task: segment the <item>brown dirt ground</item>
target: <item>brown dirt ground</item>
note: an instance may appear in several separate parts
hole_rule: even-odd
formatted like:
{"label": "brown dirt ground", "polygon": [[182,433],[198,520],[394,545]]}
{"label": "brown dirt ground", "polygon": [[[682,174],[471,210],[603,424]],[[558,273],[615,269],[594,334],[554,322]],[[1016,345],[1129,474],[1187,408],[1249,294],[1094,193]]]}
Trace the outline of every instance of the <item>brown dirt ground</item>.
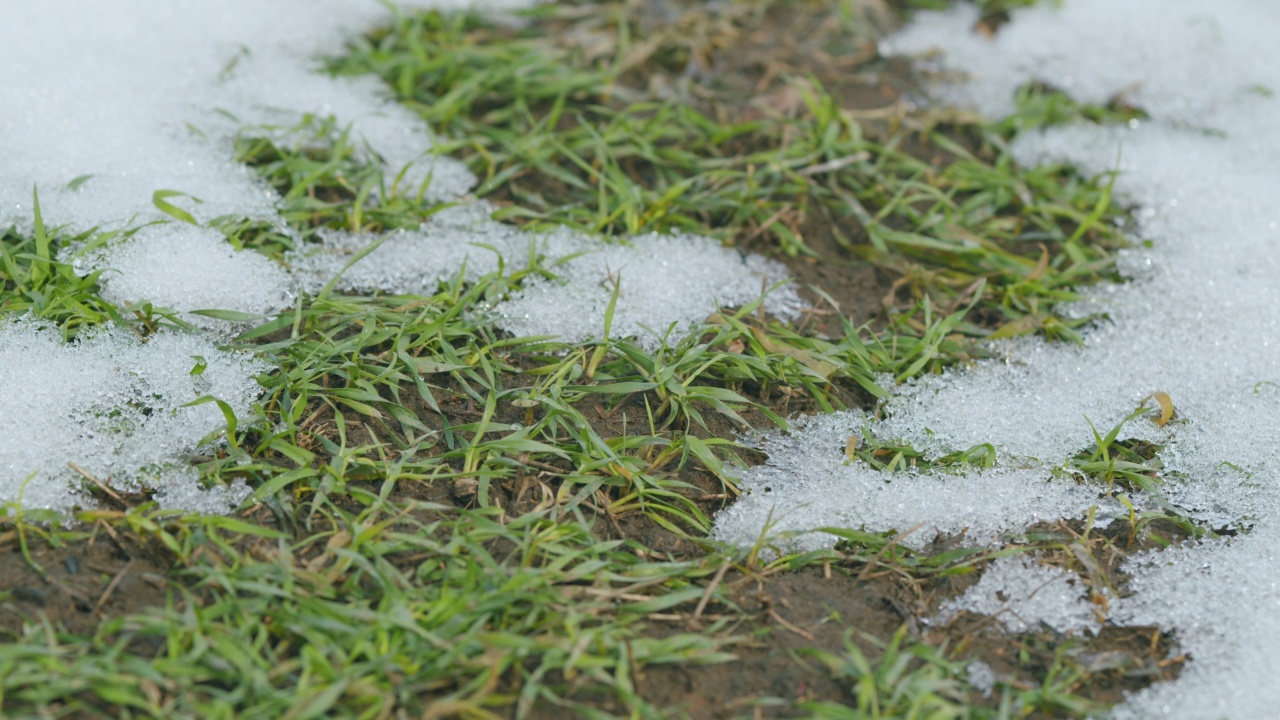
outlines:
{"label": "brown dirt ground", "polygon": [[23,625],[47,619],[52,625],[77,634],[92,635],[102,621],[151,607],[161,607],[165,604],[168,564],[148,549],[115,542],[106,533],[54,549],[34,537],[29,544],[31,560],[44,571],[39,571],[23,556],[15,533],[7,533],[16,536],[0,539],[0,638],[20,635]]}

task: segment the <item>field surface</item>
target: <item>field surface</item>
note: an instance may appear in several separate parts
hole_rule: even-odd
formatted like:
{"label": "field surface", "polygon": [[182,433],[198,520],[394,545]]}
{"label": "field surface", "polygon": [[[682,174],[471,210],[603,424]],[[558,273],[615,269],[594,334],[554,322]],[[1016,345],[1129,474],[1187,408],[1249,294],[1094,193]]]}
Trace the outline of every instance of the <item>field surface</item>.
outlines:
{"label": "field surface", "polygon": [[1267,718],[1277,705],[1280,508],[1280,213],[1279,12],[1255,2],[1157,1],[618,0],[551,4],[290,0],[209,4],[53,0],[5,10],[0,61],[14,80],[0,91],[0,701],[3,717],[258,718]]}

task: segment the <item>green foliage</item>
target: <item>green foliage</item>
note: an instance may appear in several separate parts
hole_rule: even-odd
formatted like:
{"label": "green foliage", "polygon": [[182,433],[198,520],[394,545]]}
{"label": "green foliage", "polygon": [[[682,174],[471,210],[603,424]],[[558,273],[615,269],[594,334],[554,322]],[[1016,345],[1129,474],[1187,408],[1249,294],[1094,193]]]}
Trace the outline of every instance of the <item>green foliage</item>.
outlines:
{"label": "green foliage", "polygon": [[72,636],[35,622],[21,642],[0,644],[0,692],[6,712],[150,717],[384,717],[396,712],[416,717],[428,712],[489,719],[506,706],[523,718],[535,702],[560,703],[569,681],[587,680],[612,689],[637,714],[648,707],[636,694],[631,675],[657,663],[719,663],[729,659],[716,633],[675,633],[659,639],[640,633],[647,614],[697,601],[704,589],[691,583],[715,571],[720,559],[686,563],[642,562],[633,543],[599,541],[585,524],[553,520],[543,511],[505,520],[493,511],[470,512],[426,504],[397,507],[376,503],[350,515],[331,506],[314,532],[298,538],[229,518],[177,516],[142,506],[123,517],[97,512],[84,519],[119,523],[120,532],[161,542],[181,565],[182,587],[176,587],[167,607],[103,623],[92,636]]}
{"label": "green foliage", "polygon": [[[620,10],[545,7],[520,29],[500,28],[471,15],[408,14],[329,61],[335,74],[375,74],[446,138],[439,148],[469,164],[501,217],[534,229],[561,224],[602,233],[687,230],[745,246],[762,237],[782,256],[812,255],[805,223],[822,222],[849,254],[898,278],[883,318],[861,328],[841,315],[831,336],[773,321],[753,305],[720,311],[685,337],[670,337],[652,353],[611,334],[609,311],[600,342],[579,344],[500,334],[487,312],[541,266],[464,281],[459,276],[422,295],[364,297],[325,290],[242,332],[229,344],[272,362],[252,418],[227,417],[227,441],[192,459],[206,484],[247,480],[254,491],[241,518],[195,517],[162,512],[141,498],[130,508],[85,511],[71,530],[51,515],[28,511],[7,516],[22,553],[43,576],[29,548],[110,537],[173,566],[168,607],[106,621],[90,635],[75,635],[34,618],[0,652],[0,701],[6,714],[156,717],[524,717],[536,703],[602,714],[568,699],[582,685],[599,686],[630,717],[664,716],[640,697],[635,678],[649,664],[725,662],[729,631],[715,623],[699,632],[645,632],[647,617],[725,598],[717,567],[765,574],[831,562],[893,569],[914,577],[972,572],[986,551],[964,547],[932,555],[902,548],[896,536],[828,527],[843,542],[833,551],[782,558],[762,569],[758,553],[708,552],[677,563],[634,541],[601,541],[603,524],[638,514],[693,544],[710,529],[709,498],[731,499],[744,449],[725,435],[802,410],[830,411],[887,397],[883,383],[908,379],[983,355],[980,339],[1032,333],[1073,340],[1080,322],[1053,313],[1077,286],[1113,277],[1112,252],[1121,245],[1109,175],[1088,179],[1065,167],[1020,169],[1007,152],[1008,127],[923,121],[874,138],[814,77],[790,79],[804,106],[794,115],[729,121],[686,97],[656,98],[633,83],[647,68],[685,63],[680,37],[657,34]],[[405,187],[331,118],[307,117],[293,127],[244,127],[234,153],[279,192],[283,227],[235,216],[210,221],[234,245],[281,261],[321,227],[379,231],[416,226],[441,207],[418,187]],[[188,326],[162,307],[115,307],[97,297],[98,273],[82,277],[55,258],[62,248],[121,240],[130,232],[69,234],[44,226],[37,201],[33,232],[0,234],[0,312],[45,317],[71,337],[80,328],[109,321],[147,332]],[[956,662],[899,634],[868,657],[849,639],[842,654],[812,653],[825,670],[851,686],[854,707],[812,703],[814,717],[986,717],[968,702]],[[884,470],[994,464],[995,449],[983,445],[931,461],[911,447],[867,437],[850,447],[850,459]],[[1107,483],[1151,478],[1113,431],[1072,468]],[[1027,95],[1021,128],[1093,112]],[[192,222],[190,195],[160,189],[154,205],[180,222]],[[1025,705],[1075,712],[1068,687],[1046,682],[1044,696]],[[569,42],[549,31],[575,12],[595,45]],[[761,5],[732,2],[730,24],[752,21]],[[414,500],[444,490],[464,509]],[[716,496],[689,479],[700,474],[720,484]],[[921,160],[921,145],[943,160]]]}
{"label": "green foliage", "polygon": [[853,704],[847,705],[824,702],[807,703],[803,706],[813,720],[885,720],[903,718],[946,720],[975,717],[968,705],[967,688],[958,678],[963,676],[964,664],[949,661],[935,648],[921,644],[903,647],[906,636],[905,625],[886,644],[869,637],[865,639],[881,646],[878,662],[872,663],[853,641],[851,633],[846,633],[843,654],[812,650],[804,652],[823,664],[836,679],[852,681]]}
{"label": "green foliage", "polygon": [[12,228],[0,232],[0,314],[29,314],[58,323],[68,337],[73,335],[78,328],[111,320],[124,324],[115,307],[97,296],[98,272],[80,278],[71,266],[56,259],[60,248],[70,243],[82,242],[95,233],[90,231],[74,236],[64,236],[58,229],[45,227],[40,209],[38,192],[33,192],[34,231],[29,237]]}
{"label": "green foliage", "polygon": [[1117,98],[1105,106],[1081,103],[1060,90],[1038,83],[1032,83],[1019,88],[1016,99],[1017,112],[999,125],[1002,131],[1009,134],[1024,132],[1038,128],[1082,122],[1101,124],[1125,124],[1146,119],[1147,115],[1142,109],[1126,104],[1122,98]]}

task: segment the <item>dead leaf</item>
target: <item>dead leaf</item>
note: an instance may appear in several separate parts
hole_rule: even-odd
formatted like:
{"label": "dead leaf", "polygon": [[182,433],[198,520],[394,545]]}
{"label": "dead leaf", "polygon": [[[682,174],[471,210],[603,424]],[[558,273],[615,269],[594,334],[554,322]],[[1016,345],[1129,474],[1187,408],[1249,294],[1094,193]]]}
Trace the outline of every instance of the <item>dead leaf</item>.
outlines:
{"label": "dead leaf", "polygon": [[1155,420],[1156,424],[1162,428],[1175,416],[1175,409],[1170,396],[1166,392],[1158,391],[1150,395],[1150,399],[1154,399],[1160,408],[1160,414]]}
{"label": "dead leaf", "polygon": [[1033,313],[1018,318],[1003,325],[990,335],[988,339],[999,339],[1010,338],[1030,334],[1040,329],[1048,315],[1043,313]]}
{"label": "dead leaf", "polygon": [[846,440],[845,453],[846,457],[850,460],[855,460],[857,457],[857,450],[861,443],[861,437],[857,435],[849,435]]}
{"label": "dead leaf", "polygon": [[1048,267],[1050,259],[1050,253],[1045,245],[1042,242],[1039,246],[1042,252],[1041,256],[1034,269],[1026,277],[1027,280],[1037,280],[1041,278],[1046,271]]}

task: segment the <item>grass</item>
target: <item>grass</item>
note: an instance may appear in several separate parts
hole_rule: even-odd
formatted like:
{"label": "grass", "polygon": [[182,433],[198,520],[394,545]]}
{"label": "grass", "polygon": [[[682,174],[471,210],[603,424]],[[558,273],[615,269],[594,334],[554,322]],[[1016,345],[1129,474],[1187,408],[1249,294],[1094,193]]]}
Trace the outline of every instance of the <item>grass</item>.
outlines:
{"label": "grass", "polygon": [[[832,309],[834,333],[776,322],[751,306],[722,310],[693,332],[649,353],[623,337],[582,344],[504,336],[485,321],[484,310],[519,285],[519,273],[443,282],[433,295],[359,296],[325,290],[228,341],[271,362],[254,415],[231,425],[225,442],[194,461],[205,484],[247,480],[254,494],[236,517],[201,517],[161,511],[144,495],[122,500],[93,487],[101,506],[65,517],[9,507],[0,541],[16,544],[40,587],[71,588],[58,563],[101,542],[158,569],[166,604],[107,614],[113,585],[101,591],[96,625],[75,630],[36,613],[3,626],[11,641],[0,645],[0,712],[12,715],[158,717],[537,717],[549,711],[584,717],[678,717],[678,710],[653,704],[640,679],[650,667],[725,663],[772,620],[743,606],[738,588],[823,570],[869,582],[888,576],[912,588],[973,573],[992,553],[967,546],[923,554],[899,547],[894,535],[833,528],[843,542],[832,550],[762,562],[758,551],[719,548],[705,540],[713,511],[738,494],[734,472],[753,452],[731,439],[734,430],[784,425],[791,413],[874,406],[892,384],[980,356],[979,339],[1034,333],[1071,341],[1081,324],[1053,312],[1081,284],[1113,279],[1113,251],[1123,245],[1108,176],[1086,179],[1068,168],[1020,169],[1006,151],[1014,132],[1063,117],[1052,98],[1028,95],[1023,125],[946,124],[924,113],[872,134],[818,76],[796,74],[784,83],[800,100],[790,113],[740,118],[716,88],[656,99],[637,79],[672,75],[763,21],[775,3],[686,12],[686,20],[654,30],[628,5],[545,7],[517,30],[465,15],[405,14],[328,62],[336,74],[373,74],[448,139],[440,149],[468,163],[503,219],[534,229],[560,224],[602,233],[686,230],[800,261],[822,253],[810,228],[831,227],[837,249],[893,278],[883,314],[864,326]],[[403,188],[333,120],[310,116],[291,128],[244,128],[234,153],[279,192],[286,229],[231,216],[210,222],[234,244],[280,261],[322,228],[379,231],[418,225],[442,207],[415,188]],[[842,703],[762,698],[819,717],[1020,717],[1038,707],[1080,716],[1097,708],[1079,696],[1091,673],[1060,659],[1003,686],[998,701],[986,702],[963,681],[967,655],[901,633],[869,643],[851,630],[840,642],[799,653],[811,672],[847,686]],[[140,333],[191,328],[164,308],[115,306],[97,296],[97,274],[80,278],[58,253],[120,239],[97,231],[74,235],[43,225],[37,206],[33,232],[0,235],[0,311],[46,318],[72,339],[80,329],[111,322]],[[1081,473],[1140,473],[1117,440],[1114,432],[1079,462]],[[888,471],[923,462],[921,453],[868,440],[848,453]],[[934,463],[991,465],[995,450],[980,446]],[[182,222],[180,209],[157,192],[157,205]],[[851,10],[839,15],[845,29],[864,20]]]}

